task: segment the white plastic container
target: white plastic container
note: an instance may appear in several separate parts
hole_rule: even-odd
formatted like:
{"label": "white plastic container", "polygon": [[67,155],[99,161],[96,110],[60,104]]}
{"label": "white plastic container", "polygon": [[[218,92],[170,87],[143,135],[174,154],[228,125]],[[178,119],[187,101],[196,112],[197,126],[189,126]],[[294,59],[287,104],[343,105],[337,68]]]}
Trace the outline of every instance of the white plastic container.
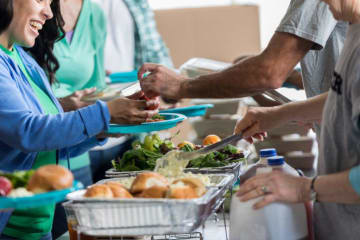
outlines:
{"label": "white plastic container", "polygon": [[[307,239],[308,235],[308,229],[306,209],[303,203],[296,204],[280,203],[273,203],[259,210],[254,210],[252,206],[257,202],[261,200],[261,198],[254,199],[247,202],[242,202],[234,195],[231,202],[230,219],[230,240],[294,240]],[[284,158],[280,156],[275,157],[271,157],[268,162],[269,167],[265,168],[260,168],[257,170],[257,174],[278,170],[287,172],[290,174],[297,174],[297,172],[289,166],[284,168]]]}

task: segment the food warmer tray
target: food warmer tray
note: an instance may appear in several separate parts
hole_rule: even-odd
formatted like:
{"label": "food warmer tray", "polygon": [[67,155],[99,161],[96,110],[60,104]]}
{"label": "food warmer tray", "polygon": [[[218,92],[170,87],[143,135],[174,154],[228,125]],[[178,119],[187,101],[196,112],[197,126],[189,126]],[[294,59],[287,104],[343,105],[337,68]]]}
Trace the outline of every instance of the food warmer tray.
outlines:
{"label": "food warmer tray", "polygon": [[[200,198],[187,200],[183,199],[102,199],[90,199],[82,197],[85,191],[83,190],[72,193],[66,197],[70,201],[63,204],[66,211],[68,221],[77,222],[76,229],[78,233],[83,233],[94,236],[115,236],[120,235],[135,236],[167,234],[182,234],[191,232],[204,224],[207,218],[218,209],[223,202],[226,191],[233,181],[234,176],[231,174],[225,174],[221,175],[209,175],[211,182],[216,183],[215,187],[209,187],[205,195]],[[117,179],[107,179],[100,182],[109,181],[113,181]]]}
{"label": "food warmer tray", "polygon": [[[233,174],[234,176],[234,184],[240,175],[243,170],[244,166],[246,166],[246,162],[250,154],[250,152],[248,151],[244,151],[244,158],[239,159],[239,162],[233,163],[226,166],[221,167],[203,168],[187,168],[184,170],[186,173],[203,174]],[[137,174],[149,170],[135,171],[126,171],[122,172],[118,171],[114,168],[111,168],[105,172],[105,177],[107,178],[128,177],[132,177],[137,175]]]}
{"label": "food warmer tray", "polygon": [[[221,167],[207,168],[187,168],[183,171],[186,173],[203,174],[233,174],[234,176],[233,182],[234,184],[239,177],[243,169],[244,164],[241,160],[241,162],[234,163],[226,166]],[[148,171],[149,170],[137,171],[130,171],[120,172],[115,169],[116,168],[111,168],[105,172],[105,177],[108,178],[116,178],[133,177],[140,173]]]}

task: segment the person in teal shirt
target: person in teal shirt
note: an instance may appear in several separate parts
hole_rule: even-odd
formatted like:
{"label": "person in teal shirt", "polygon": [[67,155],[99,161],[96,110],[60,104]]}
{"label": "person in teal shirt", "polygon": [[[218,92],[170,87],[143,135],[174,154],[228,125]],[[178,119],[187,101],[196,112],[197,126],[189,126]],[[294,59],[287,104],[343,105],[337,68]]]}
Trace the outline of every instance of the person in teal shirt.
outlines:
{"label": "person in teal shirt", "polygon": [[54,46],[54,53],[59,62],[59,68],[56,74],[57,83],[53,87],[56,96],[62,98],[70,95],[77,91],[95,87],[98,89],[106,88],[104,62],[104,49],[106,37],[106,20],[103,12],[97,4],[89,0],[75,0],[71,1],[61,1],[62,7],[61,9],[65,24],[64,27],[65,33],[65,37],[59,41]]}
{"label": "person in teal shirt", "polygon": [[[27,0],[8,0],[0,2],[0,94],[0,154],[0,170],[9,171],[34,169],[49,164],[56,164],[56,159],[66,159],[77,156],[94,147],[105,143],[104,132],[108,129],[110,122],[122,124],[134,124],[142,122],[156,114],[156,111],[146,111],[142,109],[154,106],[154,102],[137,101],[121,98],[107,102],[98,101],[93,104],[74,111],[64,113],[63,109],[51,89],[51,85],[55,80],[55,73],[58,67],[58,63],[52,52],[54,42],[59,39],[59,33],[63,33],[59,0],[45,0],[41,1]],[[0,239],[51,239],[51,231],[55,205],[47,205],[35,209],[19,210],[0,212]],[[22,47],[27,48],[26,52]]]}
{"label": "person in teal shirt", "polygon": [[[54,54],[59,62],[59,68],[56,74],[57,83],[53,84],[53,89],[56,96],[62,105],[65,111],[71,111],[89,104],[80,100],[84,95],[93,93],[97,89],[101,89],[106,88],[104,62],[104,48],[106,37],[106,22],[104,14],[98,5],[89,0],[75,0],[71,1],[61,1],[61,10],[65,25],[64,26],[65,36],[54,45]],[[76,180],[80,181],[86,186],[92,184],[92,175],[89,152],[72,159],[70,166]],[[66,217],[65,212],[60,203],[56,208],[54,222],[52,231],[54,239],[67,231]],[[67,166],[66,161],[61,161],[60,165]]]}
{"label": "person in teal shirt", "polygon": [[[70,103],[74,98],[74,94],[77,94],[77,99],[87,94],[91,94],[93,89],[102,89],[106,87],[103,54],[106,35],[106,29],[100,26],[106,24],[102,10],[97,5],[88,0],[75,0],[71,1],[61,1],[62,7],[61,9],[65,24],[64,26],[65,36],[54,45],[54,54],[59,62],[59,68],[56,74],[57,83],[52,86],[55,94],[66,111],[76,110],[78,107],[82,107],[90,104],[85,102],[80,102],[80,106],[76,106],[76,103]],[[90,154],[86,153],[71,160],[71,167],[76,179],[82,181],[85,186],[92,184],[89,155]],[[59,164],[66,165],[64,161]]]}

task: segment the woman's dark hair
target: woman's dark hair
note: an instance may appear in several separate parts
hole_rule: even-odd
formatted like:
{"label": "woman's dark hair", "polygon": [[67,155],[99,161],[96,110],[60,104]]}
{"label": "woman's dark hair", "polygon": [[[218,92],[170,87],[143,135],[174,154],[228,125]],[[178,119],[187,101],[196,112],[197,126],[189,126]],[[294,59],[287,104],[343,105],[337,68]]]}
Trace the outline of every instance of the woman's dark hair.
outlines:
{"label": "woman's dark hair", "polygon": [[[64,29],[63,31],[64,22],[60,10],[60,0],[53,0],[51,4],[51,8],[53,15],[53,19],[47,20],[43,27],[39,32],[39,35],[36,39],[34,47],[27,49],[35,59],[48,75],[51,84],[55,82],[55,72],[59,69],[59,64],[56,58],[53,53],[54,43],[59,40],[64,36]],[[13,0],[0,0],[0,33],[7,29],[11,22],[13,15]]]}
{"label": "woman's dark hair", "polygon": [[13,8],[12,1],[10,0],[0,0],[0,33],[1,33],[9,27],[7,26],[9,26],[13,16]]}

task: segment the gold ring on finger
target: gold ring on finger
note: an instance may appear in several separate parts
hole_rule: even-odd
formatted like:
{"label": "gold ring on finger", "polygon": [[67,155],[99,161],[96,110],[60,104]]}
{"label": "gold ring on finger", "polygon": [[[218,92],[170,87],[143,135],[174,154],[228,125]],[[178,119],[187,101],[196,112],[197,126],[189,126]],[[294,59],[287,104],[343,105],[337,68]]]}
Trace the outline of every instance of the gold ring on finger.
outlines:
{"label": "gold ring on finger", "polygon": [[264,184],[261,188],[261,191],[264,193],[262,194],[266,194],[270,192],[267,186],[265,185]]}

